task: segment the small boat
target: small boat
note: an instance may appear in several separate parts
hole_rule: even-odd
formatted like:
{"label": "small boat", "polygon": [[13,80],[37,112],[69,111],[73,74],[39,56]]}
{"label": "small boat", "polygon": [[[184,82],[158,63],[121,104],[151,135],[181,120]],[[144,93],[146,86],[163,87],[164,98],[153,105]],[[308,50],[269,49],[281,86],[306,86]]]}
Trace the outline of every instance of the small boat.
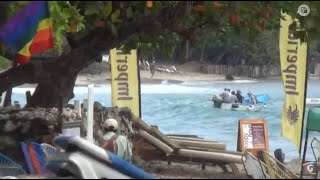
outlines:
{"label": "small boat", "polygon": [[257,103],[256,105],[250,105],[249,97],[245,97],[243,98],[243,102],[242,104],[234,103],[222,103],[218,101],[221,100],[221,97],[217,94],[213,96],[214,107],[216,108],[228,110],[239,111],[252,111],[254,112],[259,111],[267,107],[268,104],[270,103],[271,99],[267,94],[256,95]]}
{"label": "small boat", "polygon": [[226,103],[222,103],[221,108],[219,109],[224,109],[236,111],[252,111],[254,112],[262,110],[264,108],[266,108],[266,105],[262,104],[264,105],[259,104],[255,105],[246,105],[238,104]]}
{"label": "small boat", "polygon": [[309,106],[320,106],[320,98],[306,98],[306,105]]}

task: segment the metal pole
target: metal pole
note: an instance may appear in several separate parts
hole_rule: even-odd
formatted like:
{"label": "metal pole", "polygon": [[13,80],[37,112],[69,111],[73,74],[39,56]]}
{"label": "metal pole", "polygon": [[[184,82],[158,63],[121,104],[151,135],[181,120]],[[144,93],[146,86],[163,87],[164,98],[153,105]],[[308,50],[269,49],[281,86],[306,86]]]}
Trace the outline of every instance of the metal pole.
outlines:
{"label": "metal pole", "polygon": [[306,135],[304,147],[303,157],[301,165],[300,179],[303,179],[303,175],[304,171],[303,165],[305,161],[307,149],[308,139],[309,134],[309,130],[307,128],[306,133]]}
{"label": "metal pole", "polygon": [[57,82],[58,89],[59,93],[58,100],[58,120],[57,129],[57,133],[62,134],[63,121],[62,117],[63,111],[63,98],[61,90],[61,86],[60,82]]}
{"label": "metal pole", "polygon": [[93,109],[94,101],[94,85],[92,84],[91,83],[88,87],[88,107],[87,111],[88,109],[87,118],[87,140],[93,143],[94,142],[93,135],[93,115],[94,107]]}

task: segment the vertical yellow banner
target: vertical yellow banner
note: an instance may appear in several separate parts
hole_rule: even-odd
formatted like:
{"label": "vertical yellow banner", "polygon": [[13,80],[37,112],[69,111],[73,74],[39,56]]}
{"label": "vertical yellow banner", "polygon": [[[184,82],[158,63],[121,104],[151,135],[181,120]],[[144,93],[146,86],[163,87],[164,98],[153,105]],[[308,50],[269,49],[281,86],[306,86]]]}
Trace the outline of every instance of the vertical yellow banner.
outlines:
{"label": "vertical yellow banner", "polygon": [[299,24],[298,20],[293,19],[290,15],[281,12],[280,31],[279,45],[280,51],[280,56],[282,75],[283,84],[285,93],[285,100],[282,111],[282,135],[292,141],[296,145],[301,153],[301,143],[302,137],[304,116],[305,102],[306,80],[307,52],[307,46],[306,42],[301,42],[300,38],[293,35],[300,29],[293,29],[289,30],[289,26],[295,23],[299,28]]}
{"label": "vertical yellow banner", "polygon": [[140,105],[141,100],[140,95],[140,80],[138,63],[137,56],[137,51],[133,50],[128,54],[123,53],[123,51],[119,49],[113,49],[110,51],[111,67],[111,84],[112,106],[122,107],[126,107],[130,108],[133,113],[136,117],[141,117],[141,110]]}

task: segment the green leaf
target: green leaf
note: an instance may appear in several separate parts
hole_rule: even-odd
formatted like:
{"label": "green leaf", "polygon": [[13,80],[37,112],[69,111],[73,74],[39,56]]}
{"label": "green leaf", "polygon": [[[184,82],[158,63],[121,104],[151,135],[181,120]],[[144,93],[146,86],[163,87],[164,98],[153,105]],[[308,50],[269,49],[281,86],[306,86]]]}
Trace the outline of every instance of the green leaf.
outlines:
{"label": "green leaf", "polygon": [[77,26],[77,30],[80,31],[84,29],[85,29],[85,25],[81,22],[82,23],[78,23]]}
{"label": "green leaf", "polygon": [[97,6],[95,3],[89,3],[86,7],[85,11],[85,15],[90,15],[97,14],[98,13]]}
{"label": "green leaf", "polygon": [[120,15],[120,10],[119,9],[117,10],[111,15],[111,19],[112,23],[117,22],[119,22],[118,18]]}
{"label": "green leaf", "polygon": [[116,28],[113,23],[108,22],[107,24],[109,27],[112,33],[115,37],[118,37],[118,33]]}
{"label": "green leaf", "polygon": [[133,17],[133,11],[131,5],[126,11],[127,18],[129,18]]}
{"label": "green leaf", "polygon": [[112,10],[112,1],[106,1],[108,2],[104,3],[103,12],[103,16],[106,17],[107,17],[111,14]]}

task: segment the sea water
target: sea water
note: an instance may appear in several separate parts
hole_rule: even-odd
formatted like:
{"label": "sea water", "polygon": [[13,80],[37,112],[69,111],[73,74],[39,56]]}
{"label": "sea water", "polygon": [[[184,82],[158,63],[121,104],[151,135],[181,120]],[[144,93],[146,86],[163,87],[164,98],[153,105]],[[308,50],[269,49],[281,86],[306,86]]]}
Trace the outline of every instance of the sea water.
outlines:
{"label": "sea water", "polygon": [[[238,120],[244,118],[248,119],[262,118],[266,119],[268,127],[269,142],[271,155],[276,148],[281,148],[286,156],[286,162],[300,157],[295,145],[285,138],[281,136],[281,118],[282,108],[284,101],[284,89],[281,80],[267,81],[260,81],[241,80],[237,81],[198,82],[187,82],[180,84],[170,84],[165,81],[161,84],[141,84],[142,115],[142,119],[150,125],[157,125],[160,130],[164,133],[169,134],[197,135],[206,139],[215,140],[220,141],[227,144],[227,149],[233,151],[237,149]],[[224,88],[230,88],[232,91],[241,90],[244,96],[249,91],[255,94],[268,93],[272,100],[266,109],[258,112],[234,111],[217,109],[213,107],[213,103],[210,100],[214,94],[222,92]],[[98,101],[105,106],[111,106],[111,89],[110,84],[96,86],[94,90],[95,96],[95,101]],[[320,97],[320,80],[309,80],[308,86],[307,97]],[[18,100],[22,105],[26,103],[24,94],[28,90],[34,91],[34,88],[14,88],[12,100]],[[74,91],[75,97],[70,103],[74,100],[81,100],[87,97],[87,87],[75,87]],[[313,160],[313,155],[310,146],[310,142],[317,133],[311,133],[309,138],[307,159]],[[308,108],[305,112],[307,116]]]}

